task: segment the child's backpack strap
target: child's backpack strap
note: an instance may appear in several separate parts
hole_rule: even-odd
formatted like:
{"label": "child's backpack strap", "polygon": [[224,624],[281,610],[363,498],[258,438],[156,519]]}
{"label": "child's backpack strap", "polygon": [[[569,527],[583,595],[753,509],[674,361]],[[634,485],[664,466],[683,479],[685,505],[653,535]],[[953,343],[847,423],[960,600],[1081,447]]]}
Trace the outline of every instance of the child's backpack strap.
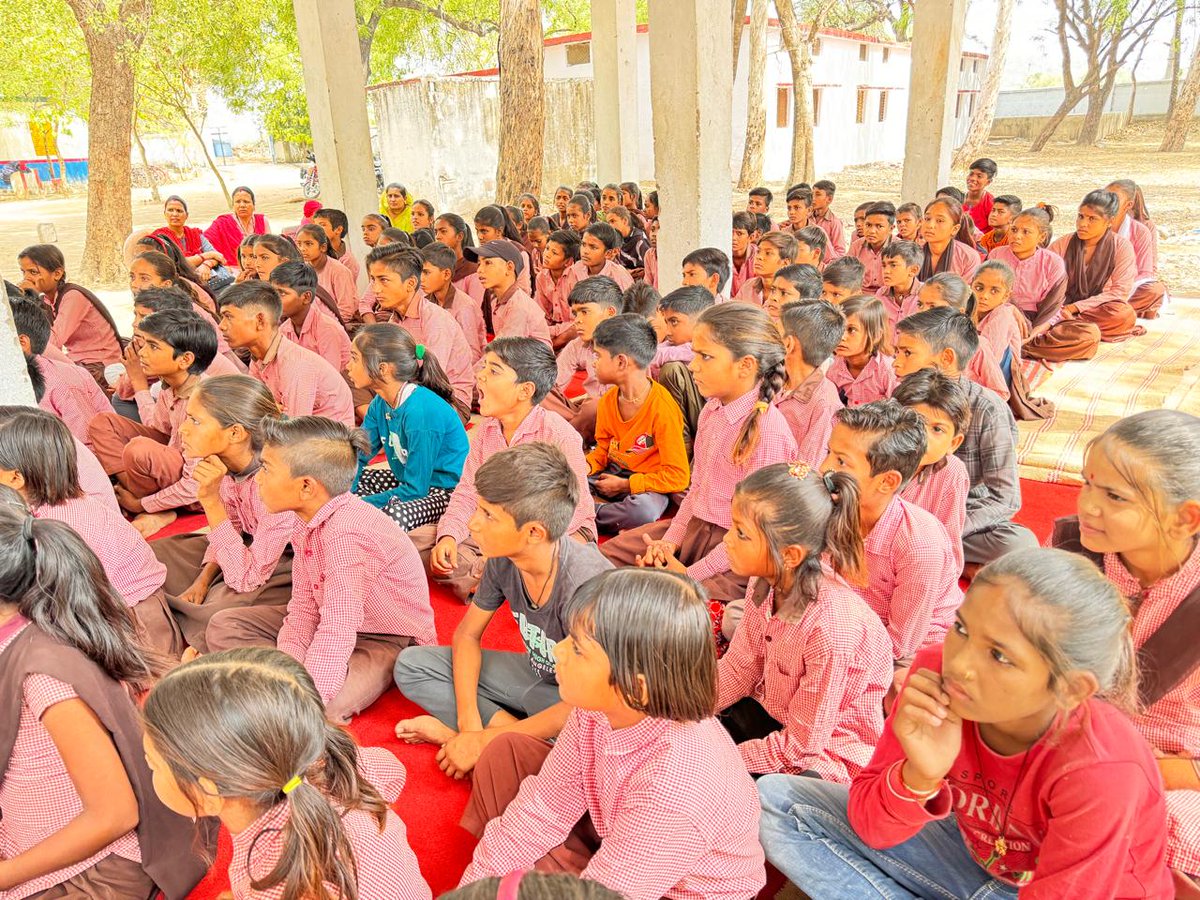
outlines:
{"label": "child's backpack strap", "polygon": [[318,284],[314,292],[316,297],[327,309],[335,318],[342,327],[346,328],[346,323],[339,309],[335,300],[328,290]]}

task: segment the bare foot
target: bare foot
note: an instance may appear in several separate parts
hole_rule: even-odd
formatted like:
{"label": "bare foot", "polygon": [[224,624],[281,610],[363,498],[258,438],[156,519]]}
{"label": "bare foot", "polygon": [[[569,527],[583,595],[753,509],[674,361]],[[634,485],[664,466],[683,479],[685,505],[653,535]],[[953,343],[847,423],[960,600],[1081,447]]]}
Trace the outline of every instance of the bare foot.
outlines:
{"label": "bare foot", "polygon": [[176,513],[172,511],[158,513],[141,513],[134,518],[131,523],[147,540],[155,534],[175,521],[177,517]]}
{"label": "bare foot", "polygon": [[433,716],[425,715],[399,721],[395,728],[396,736],[407,743],[413,744],[420,743],[430,743],[442,746],[458,733]]}

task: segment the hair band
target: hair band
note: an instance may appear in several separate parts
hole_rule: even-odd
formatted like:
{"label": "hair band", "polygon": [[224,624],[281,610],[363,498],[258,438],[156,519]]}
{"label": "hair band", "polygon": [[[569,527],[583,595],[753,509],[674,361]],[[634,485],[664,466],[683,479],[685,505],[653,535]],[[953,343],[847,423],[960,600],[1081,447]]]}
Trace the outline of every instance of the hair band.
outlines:
{"label": "hair band", "polygon": [[24,540],[33,547],[35,546],[35,541],[33,529],[34,517],[31,515],[27,515],[22,522],[21,529],[21,535]]}
{"label": "hair band", "polygon": [[768,410],[769,404],[765,401],[761,401],[755,402],[754,409],[760,413],[764,413]]}
{"label": "hair band", "polygon": [[282,790],[283,795],[288,795],[303,783],[303,779],[300,775],[296,775],[283,785]]}
{"label": "hair band", "polygon": [[518,900],[521,882],[525,874],[524,870],[513,870],[504,876],[500,882],[497,892],[497,900]]}
{"label": "hair band", "polygon": [[811,466],[807,462],[799,461],[788,465],[788,475],[799,480],[803,480],[807,477],[811,470]]}
{"label": "hair band", "polygon": [[823,476],[823,482],[832,499],[836,495],[840,494],[833,477],[832,473],[826,472]]}
{"label": "hair band", "polygon": [[415,356],[418,361],[423,360],[426,352],[426,348],[424,344],[417,343],[415,347]]}

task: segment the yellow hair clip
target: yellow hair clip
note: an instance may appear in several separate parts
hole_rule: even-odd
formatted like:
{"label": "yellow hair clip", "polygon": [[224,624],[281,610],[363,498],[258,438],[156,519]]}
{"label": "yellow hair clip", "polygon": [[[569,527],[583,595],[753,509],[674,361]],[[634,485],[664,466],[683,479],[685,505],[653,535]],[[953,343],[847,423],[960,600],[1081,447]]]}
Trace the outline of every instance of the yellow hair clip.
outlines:
{"label": "yellow hair clip", "polygon": [[811,470],[811,466],[807,462],[800,461],[789,465],[788,472],[790,476],[801,480],[805,479]]}
{"label": "yellow hair clip", "polygon": [[286,795],[290,794],[294,790],[304,782],[301,776],[297,775],[290,779],[282,788],[282,793]]}
{"label": "yellow hair clip", "polygon": [[764,401],[759,401],[755,403],[754,409],[760,413],[764,413],[767,411],[769,404]]}

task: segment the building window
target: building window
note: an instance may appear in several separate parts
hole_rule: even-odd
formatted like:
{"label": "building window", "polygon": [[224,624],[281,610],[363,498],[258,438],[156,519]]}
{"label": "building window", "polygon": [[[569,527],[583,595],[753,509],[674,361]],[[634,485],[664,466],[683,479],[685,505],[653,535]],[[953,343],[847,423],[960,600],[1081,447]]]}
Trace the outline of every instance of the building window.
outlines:
{"label": "building window", "polygon": [[890,56],[890,48],[884,47],[882,50],[882,63],[888,63]]}
{"label": "building window", "polygon": [[577,66],[590,64],[591,60],[590,53],[590,42],[579,42],[566,45],[566,64],[569,66]]}
{"label": "building window", "polygon": [[820,36],[813,41],[811,55],[815,57],[820,55],[822,50],[822,41]]}
{"label": "building window", "polygon": [[878,122],[884,122],[886,118],[887,112],[888,90],[881,90],[879,95],[878,114]]}
{"label": "building window", "polygon": [[864,61],[868,60],[869,56],[869,48],[867,44],[863,43],[864,44],[860,44],[859,51],[859,57],[860,61]]}
{"label": "building window", "polygon": [[957,94],[956,100],[955,119],[962,117],[964,101],[964,93],[961,92]]}
{"label": "building window", "polygon": [[976,94],[972,92],[968,96],[968,115],[973,116],[975,109],[976,98]]}
{"label": "building window", "polygon": [[867,90],[864,88],[858,88],[857,94],[856,123],[861,124],[865,122],[865,112],[867,97]]}
{"label": "building window", "polygon": [[791,101],[791,91],[790,87],[781,85],[777,89],[777,108],[776,127],[782,129],[788,127],[790,123]]}
{"label": "building window", "polygon": [[813,121],[814,127],[820,124],[821,103],[822,91],[820,88],[814,88],[812,96]]}

